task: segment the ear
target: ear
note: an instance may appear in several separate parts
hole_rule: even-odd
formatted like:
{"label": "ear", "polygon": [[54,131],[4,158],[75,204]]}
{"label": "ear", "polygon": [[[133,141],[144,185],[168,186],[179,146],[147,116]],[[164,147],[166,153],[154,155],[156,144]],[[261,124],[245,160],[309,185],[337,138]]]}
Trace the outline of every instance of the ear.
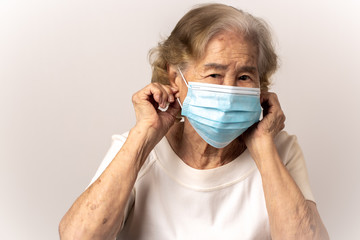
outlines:
{"label": "ear", "polygon": [[176,79],[178,76],[178,74],[176,66],[168,64],[167,65],[167,69],[169,82],[172,87],[176,87],[176,88],[180,87],[176,84]]}

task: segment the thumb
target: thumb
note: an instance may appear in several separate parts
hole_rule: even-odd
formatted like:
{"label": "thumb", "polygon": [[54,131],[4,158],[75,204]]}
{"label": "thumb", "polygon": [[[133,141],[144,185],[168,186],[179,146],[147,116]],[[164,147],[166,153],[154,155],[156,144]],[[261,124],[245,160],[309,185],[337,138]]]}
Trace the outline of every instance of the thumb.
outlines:
{"label": "thumb", "polygon": [[170,114],[171,115],[176,118],[178,114],[181,110],[181,108],[178,102],[179,101],[174,101],[174,102],[170,104],[166,112]]}

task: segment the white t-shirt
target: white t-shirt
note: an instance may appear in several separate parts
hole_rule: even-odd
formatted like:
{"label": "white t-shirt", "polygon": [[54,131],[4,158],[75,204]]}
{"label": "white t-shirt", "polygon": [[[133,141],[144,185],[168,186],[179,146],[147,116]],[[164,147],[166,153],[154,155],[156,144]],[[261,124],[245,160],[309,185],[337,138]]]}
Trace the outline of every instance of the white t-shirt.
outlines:
{"label": "white t-shirt", "polygon": [[[182,239],[187,240],[210,239],[271,239],[269,222],[262,185],[261,176],[252,158],[247,150],[230,163],[214,169],[202,170],[194,169],[186,164],[174,153],[165,136],[152,151],[140,171],[126,209],[125,223],[117,239],[138,240],[136,239],[157,240]],[[291,136],[283,131],[274,139],[280,156],[286,167],[307,200],[314,200],[308,181],[308,176],[303,155],[295,136]],[[97,179],[112,160],[120,149],[127,137],[127,133],[122,135],[114,135],[112,145],[92,181],[93,182]]]}

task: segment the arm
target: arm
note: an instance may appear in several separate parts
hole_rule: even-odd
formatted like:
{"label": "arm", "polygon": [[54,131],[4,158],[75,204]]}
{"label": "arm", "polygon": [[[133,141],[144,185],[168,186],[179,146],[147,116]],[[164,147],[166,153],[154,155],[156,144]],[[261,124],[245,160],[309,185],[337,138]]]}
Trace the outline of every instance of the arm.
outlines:
{"label": "arm", "polygon": [[262,95],[262,103],[264,110],[264,118],[259,124],[250,129],[245,136],[245,141],[262,177],[262,181],[271,230],[272,239],[329,239],[327,232],[322,222],[316,207],[315,203],[306,200],[280,158],[274,142],[274,138],[280,130],[284,128],[285,117],[275,94],[271,93],[266,93]]}
{"label": "arm", "polygon": [[[59,226],[59,230],[61,239],[114,239],[120,228],[124,214],[124,210],[140,169],[148,155],[153,148],[163,137],[174,122],[179,107],[175,101],[174,95],[178,90],[159,84],[151,84],[132,96],[137,119],[137,124],[131,130],[127,139],[123,146],[109,165],[100,176],[75,202],[62,219]],[[158,104],[163,107],[168,102],[172,103],[166,112],[160,112],[157,108]]]}

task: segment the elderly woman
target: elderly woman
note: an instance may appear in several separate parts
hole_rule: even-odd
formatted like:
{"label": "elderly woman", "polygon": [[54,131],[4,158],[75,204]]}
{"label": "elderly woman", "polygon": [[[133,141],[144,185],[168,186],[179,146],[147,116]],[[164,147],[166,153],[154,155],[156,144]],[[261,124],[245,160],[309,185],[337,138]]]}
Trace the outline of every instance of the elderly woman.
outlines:
{"label": "elderly woman", "polygon": [[[133,95],[133,101],[137,121],[135,126],[126,134],[114,136],[112,145],[91,184],[72,206],[60,223],[60,234],[62,239],[212,239],[329,239],[319,215],[310,189],[303,155],[295,137],[283,132],[285,118],[276,95],[268,92],[269,78],[277,66],[277,57],[274,52],[268,27],[263,21],[235,8],[219,4],[210,4],[193,9],[181,19],[169,37],[151,52],[153,71],[152,83]],[[263,117],[259,116],[263,108]]]}

